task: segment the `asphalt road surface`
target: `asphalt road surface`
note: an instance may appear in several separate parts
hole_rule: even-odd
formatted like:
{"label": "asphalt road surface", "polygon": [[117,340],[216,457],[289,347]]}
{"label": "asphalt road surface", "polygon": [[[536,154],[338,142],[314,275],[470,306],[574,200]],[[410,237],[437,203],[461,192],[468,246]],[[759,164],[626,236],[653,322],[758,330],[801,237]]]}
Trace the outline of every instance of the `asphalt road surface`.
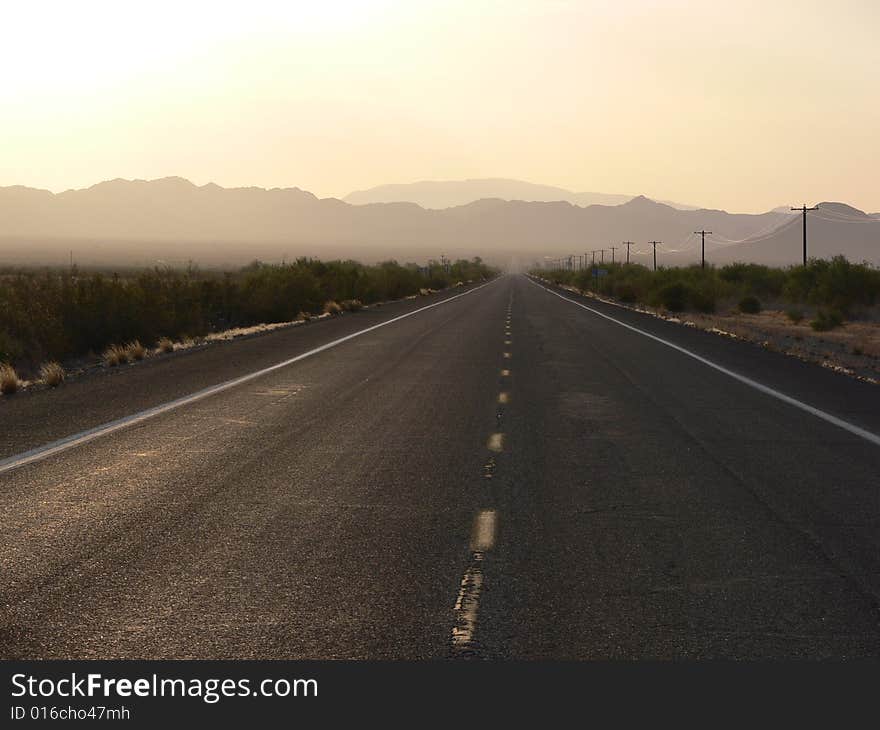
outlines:
{"label": "asphalt road surface", "polygon": [[[166,357],[67,384],[56,391],[27,393],[0,400],[0,655],[4,658],[627,658],[878,657],[880,641],[880,388],[757,348],[539,286],[524,276],[505,276],[480,288],[394,304],[294,329]],[[39,448],[301,355],[295,362],[49,453]]]}

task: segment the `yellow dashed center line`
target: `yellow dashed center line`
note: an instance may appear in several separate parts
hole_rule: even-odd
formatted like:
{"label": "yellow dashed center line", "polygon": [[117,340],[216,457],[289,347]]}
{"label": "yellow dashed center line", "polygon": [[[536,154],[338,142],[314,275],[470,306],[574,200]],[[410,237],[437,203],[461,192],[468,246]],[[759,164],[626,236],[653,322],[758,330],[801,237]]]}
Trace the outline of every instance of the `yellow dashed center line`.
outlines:
{"label": "yellow dashed center line", "polygon": [[478,552],[484,552],[490,550],[494,546],[497,517],[495,510],[482,510],[477,516],[474,526],[471,544],[471,550]]}
{"label": "yellow dashed center line", "polygon": [[503,433],[497,432],[499,433],[493,433],[489,438],[487,445],[487,447],[489,450],[497,453],[503,450],[504,437]]}
{"label": "yellow dashed center line", "polygon": [[509,403],[510,399],[508,392],[501,392],[498,396],[498,403],[505,404]]}

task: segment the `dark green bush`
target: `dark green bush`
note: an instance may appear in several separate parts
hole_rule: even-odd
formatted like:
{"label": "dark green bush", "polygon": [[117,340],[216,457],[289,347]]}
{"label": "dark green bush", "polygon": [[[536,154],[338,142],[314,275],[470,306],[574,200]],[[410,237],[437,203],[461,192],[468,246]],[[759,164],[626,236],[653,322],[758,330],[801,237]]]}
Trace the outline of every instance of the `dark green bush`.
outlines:
{"label": "dark green bush", "polygon": [[757,314],[763,309],[760,301],[757,297],[750,295],[740,300],[738,307],[741,312],[749,314]]}
{"label": "dark green bush", "polygon": [[616,289],[615,294],[619,300],[625,303],[635,303],[638,299],[637,293],[635,287],[631,284],[627,283],[623,283]]}
{"label": "dark green bush", "polygon": [[690,308],[702,313],[713,313],[716,309],[716,294],[713,288],[706,286],[698,286],[691,291],[690,296]]}
{"label": "dark green bush", "polygon": [[837,310],[833,309],[829,310],[820,309],[815,319],[810,322],[811,327],[816,331],[827,331],[833,329],[842,325],[844,320],[843,314]]}
{"label": "dark green bush", "polygon": [[685,284],[681,282],[675,282],[665,286],[657,293],[657,302],[671,312],[680,312],[685,310],[691,297],[692,293],[689,287]]}
{"label": "dark green bush", "polygon": [[880,270],[865,264],[852,264],[841,255],[829,260],[812,260],[807,267],[794,267],[788,271],[789,275],[785,287],[785,294],[791,301],[801,301],[818,306],[836,309],[842,314],[848,314],[858,307],[869,307],[875,304],[880,296]]}
{"label": "dark green bush", "polygon": [[785,284],[787,275],[786,270],[777,268],[773,268],[757,264],[735,263],[724,267],[719,270],[719,278],[723,281],[733,285],[738,289],[757,296],[762,296],[766,298],[773,298],[781,295]]}

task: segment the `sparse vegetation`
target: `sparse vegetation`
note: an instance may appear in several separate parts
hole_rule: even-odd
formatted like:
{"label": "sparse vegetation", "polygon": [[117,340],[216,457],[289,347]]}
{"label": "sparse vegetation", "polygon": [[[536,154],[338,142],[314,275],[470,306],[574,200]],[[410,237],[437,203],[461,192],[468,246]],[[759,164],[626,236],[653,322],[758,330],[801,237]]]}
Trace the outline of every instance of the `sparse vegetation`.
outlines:
{"label": "sparse vegetation", "polygon": [[[426,268],[389,261],[369,266],[352,261],[323,261],[303,258],[291,263],[273,265],[256,262],[234,272],[202,271],[192,266],[185,269],[158,268],[123,272],[64,270],[0,270],[0,362],[7,362],[25,375],[35,376],[44,361],[62,362],[99,353],[108,367],[146,356],[153,347],[167,353],[175,341],[185,342],[185,334],[199,336],[232,328],[305,319],[324,310],[324,302],[350,302],[346,311],[356,311],[358,303],[367,304],[417,295],[421,289],[437,290],[461,281],[486,279],[496,273],[478,258],[458,261],[448,266],[432,261]],[[143,343],[134,348],[119,343]]]}
{"label": "sparse vegetation", "polygon": [[837,327],[845,319],[866,312],[880,301],[880,270],[868,264],[853,264],[841,256],[830,260],[812,260],[806,267],[796,266],[784,269],[752,264],[738,263],[718,268],[694,266],[678,268],[662,268],[655,272],[640,265],[602,264],[608,275],[595,279],[589,271],[535,271],[539,275],[554,279],[557,283],[571,285],[615,298],[626,303],[639,303],[673,312],[689,311],[710,313],[722,308],[733,308],[746,313],[757,313],[773,302],[778,309],[788,306],[787,313],[792,322],[799,322],[804,316],[804,308],[817,312],[816,321],[820,327]]}
{"label": "sparse vegetation", "polygon": [[44,384],[54,388],[62,384],[65,379],[65,371],[59,362],[52,361],[43,364],[40,368],[40,379]]}
{"label": "sparse vegetation", "polygon": [[323,313],[328,314],[335,315],[341,313],[343,309],[340,304],[333,300],[329,300],[324,303],[323,308]]}
{"label": "sparse vegetation", "polygon": [[11,365],[4,363],[0,365],[0,393],[7,395],[14,393],[20,388],[21,382],[16,371]]}
{"label": "sparse vegetation", "polygon": [[345,299],[340,304],[341,308],[345,311],[352,312],[357,311],[363,308],[363,304],[360,300],[354,299]]}

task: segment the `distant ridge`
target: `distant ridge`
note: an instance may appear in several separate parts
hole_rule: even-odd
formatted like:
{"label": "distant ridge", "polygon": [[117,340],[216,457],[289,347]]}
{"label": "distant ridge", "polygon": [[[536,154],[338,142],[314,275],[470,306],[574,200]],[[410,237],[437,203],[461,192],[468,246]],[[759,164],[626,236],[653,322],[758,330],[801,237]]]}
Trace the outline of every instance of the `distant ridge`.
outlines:
{"label": "distant ridge", "polygon": [[[620,205],[632,199],[634,195],[613,194],[590,192],[575,192],[559,187],[537,184],[519,180],[502,178],[482,178],[476,179],[436,181],[422,181],[411,183],[381,185],[365,190],[355,191],[342,198],[346,202],[356,205],[393,202],[412,202],[428,209],[442,209],[464,205],[481,199],[492,198],[509,201],[544,202],[564,201],[582,207],[593,205]],[[666,201],[659,201],[679,209],[692,210],[695,206],[683,205]]]}

